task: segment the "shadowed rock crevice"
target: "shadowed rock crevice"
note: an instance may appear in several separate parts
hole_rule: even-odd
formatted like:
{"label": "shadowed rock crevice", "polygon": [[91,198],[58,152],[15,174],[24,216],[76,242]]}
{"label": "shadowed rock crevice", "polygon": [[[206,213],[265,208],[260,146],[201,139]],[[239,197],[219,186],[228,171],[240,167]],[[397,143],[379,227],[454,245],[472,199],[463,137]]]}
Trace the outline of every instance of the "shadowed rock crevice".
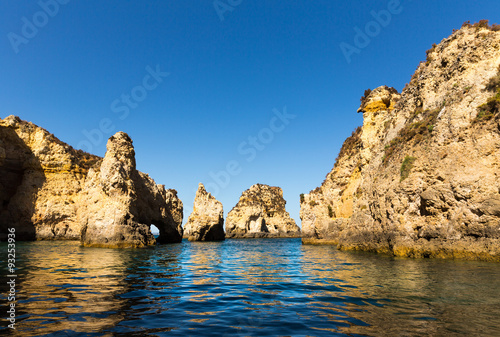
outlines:
{"label": "shadowed rock crevice", "polygon": [[[8,204],[17,209],[23,208],[22,213],[18,212],[12,222],[19,232],[27,231],[31,234],[22,237],[26,240],[36,239],[41,240],[79,240],[81,229],[76,219],[76,214],[80,192],[88,170],[99,158],[83,152],[75,150],[45,130],[31,123],[25,122],[14,116],[10,116],[0,121],[1,131],[3,137],[0,157],[4,157],[1,152],[6,154],[6,160],[0,165],[5,174],[1,174],[6,188],[2,203],[4,207]],[[13,185],[18,184],[22,174],[22,181],[16,188],[16,193],[12,195]],[[11,176],[15,172],[16,177]]]}
{"label": "shadowed rock crevice", "polygon": [[9,118],[2,121],[0,125],[0,240],[7,240],[8,228],[16,228],[16,240],[34,240],[36,236],[35,226],[32,219],[35,217],[36,199],[38,192],[42,187],[46,180],[43,169],[39,161],[28,146],[27,146],[14,130],[17,120],[13,118]]}

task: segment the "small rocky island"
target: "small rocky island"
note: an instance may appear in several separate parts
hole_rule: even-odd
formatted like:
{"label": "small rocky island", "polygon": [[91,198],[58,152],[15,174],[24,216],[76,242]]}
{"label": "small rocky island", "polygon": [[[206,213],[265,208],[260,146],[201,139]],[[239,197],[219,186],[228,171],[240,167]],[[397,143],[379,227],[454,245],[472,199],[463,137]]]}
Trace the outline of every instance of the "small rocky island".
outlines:
{"label": "small rocky island", "polygon": [[301,237],[300,229],[285,209],[286,202],[283,197],[283,192],[281,188],[268,186],[269,185],[256,184],[249,189],[243,192],[237,204],[229,213],[226,220],[226,237],[231,238],[266,238]]}
{"label": "small rocky island", "polygon": [[304,244],[336,244],[339,249],[377,252],[406,257],[458,258],[500,261],[500,47],[500,31],[483,23],[473,25],[467,24],[427,52],[427,61],[421,63],[409,83],[400,94],[394,89],[384,86],[364,93],[359,111],[363,113],[363,126],[357,129],[345,142],[332,169],[320,187],[301,197],[301,218]]}
{"label": "small rocky island", "polygon": [[193,211],[189,217],[187,222],[184,227],[184,237],[189,239],[191,241],[221,241],[225,239],[223,205],[205,189],[204,185],[200,183],[194,200]]}

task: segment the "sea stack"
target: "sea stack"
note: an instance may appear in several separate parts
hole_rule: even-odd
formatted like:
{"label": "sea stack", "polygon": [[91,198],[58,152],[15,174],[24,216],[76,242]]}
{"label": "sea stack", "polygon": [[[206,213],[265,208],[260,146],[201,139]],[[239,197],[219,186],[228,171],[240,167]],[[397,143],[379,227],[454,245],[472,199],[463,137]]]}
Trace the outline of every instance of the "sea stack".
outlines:
{"label": "sea stack", "polygon": [[256,184],[249,189],[243,192],[236,206],[230,211],[226,220],[226,237],[231,238],[256,238],[301,237],[300,229],[285,209],[286,202],[283,197],[283,192],[281,188],[260,184]]}
{"label": "sea stack", "polygon": [[158,185],[147,175],[136,170],[135,153],[132,141],[128,135],[123,132],[119,132],[109,139],[105,158],[90,170],[82,192],[78,217],[82,228],[82,234],[81,241],[84,246],[116,248],[137,248],[154,245],[156,241],[150,230],[150,225],[153,224],[160,229],[159,243],[178,242],[182,241],[182,202],[177,198],[175,190],[166,191],[164,185]]}
{"label": "sea stack", "polygon": [[223,210],[223,205],[205,189],[204,185],[200,183],[194,200],[193,211],[189,217],[187,222],[184,227],[184,237],[189,239],[189,241],[220,241],[225,240]]}
{"label": "sea stack", "polygon": [[372,251],[407,257],[455,258],[500,261],[500,115],[500,32],[485,25],[466,25],[427,52],[427,60],[421,63],[400,96],[393,88],[383,87],[365,91],[359,111],[363,113],[363,126],[357,129],[344,143],[333,169],[320,187],[301,197],[301,216],[304,243],[334,243],[339,249]]}

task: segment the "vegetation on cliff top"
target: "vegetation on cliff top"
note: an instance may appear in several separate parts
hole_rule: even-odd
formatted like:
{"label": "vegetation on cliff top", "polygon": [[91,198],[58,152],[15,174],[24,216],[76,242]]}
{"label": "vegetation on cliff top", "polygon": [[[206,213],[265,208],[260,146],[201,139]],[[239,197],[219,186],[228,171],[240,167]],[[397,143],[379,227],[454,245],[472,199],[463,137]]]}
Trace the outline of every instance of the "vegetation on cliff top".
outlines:
{"label": "vegetation on cliff top", "polygon": [[[480,30],[482,28],[488,29],[492,31],[500,31],[500,25],[496,24],[489,24],[489,20],[480,20],[479,22],[472,24],[468,21],[463,23],[462,28],[467,27],[476,29],[476,31]],[[425,64],[428,65],[432,62],[433,58],[431,54],[436,50],[437,44],[434,43],[430,49],[426,51],[426,55],[427,55]],[[455,30],[454,28],[453,33],[457,32],[456,28]],[[452,36],[452,39],[456,37]]]}
{"label": "vegetation on cliff top", "polygon": [[492,25],[489,24],[489,20],[480,20],[479,22],[472,24],[468,21],[463,23],[462,28],[467,27],[472,27],[477,29],[484,28],[494,31],[500,31],[500,25],[496,24],[492,24]]}
{"label": "vegetation on cliff top", "polygon": [[371,89],[367,89],[364,91],[364,95],[360,98],[361,106],[364,106],[368,97],[372,91]]}

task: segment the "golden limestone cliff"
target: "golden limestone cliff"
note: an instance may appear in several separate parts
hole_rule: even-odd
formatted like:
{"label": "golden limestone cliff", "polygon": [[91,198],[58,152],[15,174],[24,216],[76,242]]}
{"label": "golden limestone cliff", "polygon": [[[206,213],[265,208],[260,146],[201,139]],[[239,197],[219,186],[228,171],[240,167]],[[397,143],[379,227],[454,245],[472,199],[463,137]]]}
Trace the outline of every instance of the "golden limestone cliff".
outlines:
{"label": "golden limestone cliff", "polygon": [[428,51],[427,62],[422,62],[400,96],[393,88],[380,87],[372,91],[366,91],[359,111],[363,113],[363,126],[359,128],[345,141],[333,169],[320,187],[301,197],[301,211],[303,243],[334,244],[340,249],[370,251],[408,257],[456,258],[500,261],[500,33],[484,24],[466,25]]}
{"label": "golden limestone cliff", "polygon": [[82,189],[88,170],[101,158],[75,150],[62,142],[45,130],[33,124],[22,121],[18,117],[10,116],[0,121],[0,233],[4,237],[8,227],[16,227],[17,238],[26,240],[39,239],[66,239],[79,240],[81,228],[78,223],[76,213],[79,200],[79,194]]}
{"label": "golden limestone cliff", "polygon": [[148,176],[135,169],[135,153],[130,139],[125,133],[119,133],[110,138],[105,159],[73,149],[42,128],[12,115],[0,121],[0,240],[6,240],[8,228],[16,228],[16,238],[20,240],[82,240],[83,245],[109,247],[140,247],[154,244],[156,240],[151,234],[149,226],[154,223],[160,230],[159,242],[179,242],[182,237],[182,203],[178,198],[175,190],[166,190],[163,185],[158,185]]}

